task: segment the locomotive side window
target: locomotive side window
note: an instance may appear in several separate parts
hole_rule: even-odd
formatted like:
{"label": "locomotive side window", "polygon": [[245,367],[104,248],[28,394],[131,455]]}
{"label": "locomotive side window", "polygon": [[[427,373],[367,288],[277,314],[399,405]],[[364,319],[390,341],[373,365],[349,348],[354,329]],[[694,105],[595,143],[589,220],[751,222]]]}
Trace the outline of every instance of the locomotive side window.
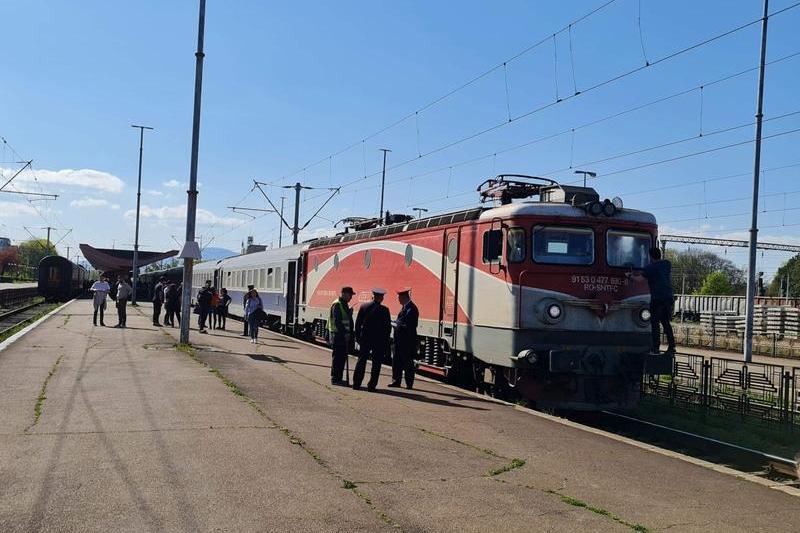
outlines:
{"label": "locomotive side window", "polygon": [[510,228],[507,233],[506,246],[506,252],[508,263],[516,263],[524,261],[526,256],[526,242],[525,230],[521,228]]}
{"label": "locomotive side window", "polygon": [[502,230],[489,230],[483,233],[483,245],[482,258],[484,263],[496,262],[500,259],[502,252]]}
{"label": "locomotive side window", "polygon": [[644,268],[649,262],[649,251],[652,245],[651,236],[646,233],[636,233],[614,230],[607,231],[607,262],[609,266],[631,268]]}
{"label": "locomotive side window", "polygon": [[594,263],[594,233],[591,229],[585,228],[559,227],[555,226],[535,226],[533,232],[533,258],[535,262],[545,264],[590,265]]}

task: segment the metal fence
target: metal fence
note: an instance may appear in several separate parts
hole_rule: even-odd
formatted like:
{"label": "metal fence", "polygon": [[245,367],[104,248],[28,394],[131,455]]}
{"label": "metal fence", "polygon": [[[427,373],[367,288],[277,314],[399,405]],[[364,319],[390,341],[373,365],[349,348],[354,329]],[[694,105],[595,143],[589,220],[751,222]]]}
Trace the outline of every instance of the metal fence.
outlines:
{"label": "metal fence", "polygon": [[728,359],[678,353],[675,357],[675,362],[671,376],[645,376],[642,389],[643,394],[659,397],[673,404],[688,408],[733,413],[762,420],[800,426],[800,368],[787,368],[781,365],[742,362]]}
{"label": "metal fence", "polygon": [[0,309],[12,309],[28,303],[38,296],[38,291],[37,287],[26,287],[24,288],[11,288],[0,290]]}
{"label": "metal fence", "polygon": [[[737,332],[725,331],[721,332],[713,328],[708,329],[695,325],[686,325],[672,324],[677,345],[706,349],[732,351],[742,353],[744,346],[744,335]],[[793,339],[777,333],[770,333],[753,336],[753,354],[766,355],[776,357],[795,358],[800,357],[800,339]],[[666,337],[662,334],[662,343],[666,343]]]}

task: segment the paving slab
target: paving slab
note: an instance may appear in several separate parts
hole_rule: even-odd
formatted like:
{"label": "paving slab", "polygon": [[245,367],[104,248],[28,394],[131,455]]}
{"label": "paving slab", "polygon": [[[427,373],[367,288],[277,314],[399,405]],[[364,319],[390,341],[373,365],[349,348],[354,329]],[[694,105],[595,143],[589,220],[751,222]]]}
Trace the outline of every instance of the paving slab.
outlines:
{"label": "paving slab", "polygon": [[[174,348],[178,331],[150,326],[148,305],[129,312],[129,330],[92,327],[88,301],[75,302],[0,353],[0,397],[3,401],[0,440],[0,531],[508,531],[617,531],[670,529],[676,531],[796,531],[800,520],[800,499],[789,494],[526,412],[429,381],[418,380],[414,390],[395,389],[372,393],[329,385],[329,352],[292,339],[264,331],[257,347],[238,335],[239,324],[231,321],[232,331],[192,332],[193,356]],[[44,382],[47,388],[38,419],[33,412]],[[389,382],[387,367],[380,386]]]}

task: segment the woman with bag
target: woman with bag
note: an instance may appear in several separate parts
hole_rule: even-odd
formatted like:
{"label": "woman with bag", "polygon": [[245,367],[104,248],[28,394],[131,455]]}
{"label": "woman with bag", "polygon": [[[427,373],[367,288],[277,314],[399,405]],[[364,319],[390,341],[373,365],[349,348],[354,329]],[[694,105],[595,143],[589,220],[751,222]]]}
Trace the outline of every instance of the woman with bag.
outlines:
{"label": "woman with bag", "polygon": [[259,323],[264,313],[262,301],[255,288],[252,288],[247,295],[245,311],[245,320],[247,321],[250,338],[250,342],[257,345],[259,327]]}
{"label": "woman with bag", "polygon": [[218,329],[225,330],[226,328],[226,321],[228,314],[228,308],[232,299],[228,294],[227,288],[221,288],[219,296],[219,301],[216,309],[216,313],[218,320]]}

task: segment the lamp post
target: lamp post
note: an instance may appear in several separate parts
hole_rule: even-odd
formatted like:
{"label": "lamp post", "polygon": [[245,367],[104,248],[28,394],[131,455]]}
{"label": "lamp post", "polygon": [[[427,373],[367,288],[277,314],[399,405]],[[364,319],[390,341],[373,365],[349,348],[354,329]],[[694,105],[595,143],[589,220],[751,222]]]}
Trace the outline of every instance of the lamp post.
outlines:
{"label": "lamp post", "polygon": [[133,278],[132,285],[132,305],[137,305],[138,262],[140,208],[141,186],[143,147],[143,136],[144,130],[153,130],[152,127],[136,125],[131,125],[131,127],[140,129],[140,139],[138,169],[138,179],[136,209],[135,236],[132,269]]}
{"label": "lamp post", "polygon": [[182,299],[181,304],[183,320],[180,321],[180,344],[189,344],[189,324],[191,320],[190,306],[192,283],[193,261],[201,258],[200,249],[195,239],[195,230],[197,203],[197,169],[198,159],[202,85],[203,62],[204,54],[203,50],[204,38],[205,10],[206,0],[200,0],[199,5],[198,39],[197,43],[194,100],[193,123],[191,151],[189,190],[187,192],[187,211],[186,234],[185,242],[179,256],[184,261]]}
{"label": "lamp post", "polygon": [[381,186],[381,191],[380,212],[379,217],[381,221],[380,223],[382,226],[385,222],[384,215],[384,194],[386,171],[386,167],[387,153],[392,151],[388,149],[384,148],[380,149],[383,153],[383,164]]}

